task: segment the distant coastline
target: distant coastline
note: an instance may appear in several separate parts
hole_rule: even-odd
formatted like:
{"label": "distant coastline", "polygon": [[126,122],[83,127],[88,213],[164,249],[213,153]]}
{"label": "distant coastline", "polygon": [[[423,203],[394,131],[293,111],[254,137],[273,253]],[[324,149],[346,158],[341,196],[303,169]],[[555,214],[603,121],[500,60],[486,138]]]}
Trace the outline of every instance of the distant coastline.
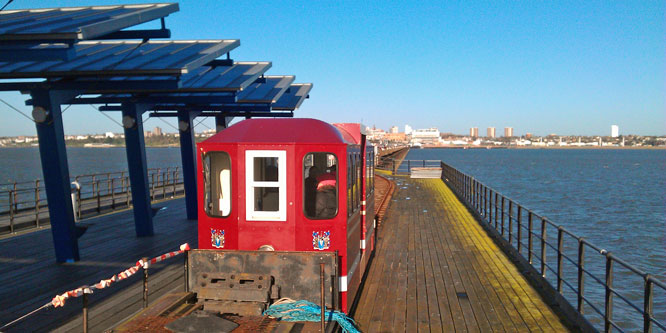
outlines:
{"label": "distant coastline", "polygon": [[[476,150],[483,149],[526,149],[530,150],[549,149],[587,150],[606,150],[604,149],[613,150],[666,150],[666,146],[600,146],[530,146],[425,146],[421,149],[472,149]],[[419,149],[414,147],[411,149]]]}

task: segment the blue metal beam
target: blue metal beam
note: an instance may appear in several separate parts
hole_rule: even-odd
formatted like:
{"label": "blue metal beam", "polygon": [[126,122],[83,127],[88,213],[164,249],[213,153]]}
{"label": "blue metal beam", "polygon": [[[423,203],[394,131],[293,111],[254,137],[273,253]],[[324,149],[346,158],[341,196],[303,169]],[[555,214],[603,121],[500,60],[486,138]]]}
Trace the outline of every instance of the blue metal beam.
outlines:
{"label": "blue metal beam", "polygon": [[195,135],[193,120],[198,112],[178,111],[178,122],[181,153],[183,175],[185,194],[187,219],[192,220],[197,220],[197,188],[196,165],[197,160],[195,142]]}
{"label": "blue metal beam", "polygon": [[226,116],[223,114],[215,116],[216,130],[217,134],[218,133],[227,128],[228,128],[230,122],[232,121],[234,117],[230,117]]}
{"label": "blue metal beam", "polygon": [[46,191],[52,233],[57,263],[61,263],[78,261],[80,259],[77,238],[77,232],[74,218],[65,141],[60,105],[63,100],[74,96],[66,96],[64,92],[41,89],[31,90],[31,95],[34,102],[33,116],[35,119],[43,174]]}
{"label": "blue metal beam", "polygon": [[142,114],[146,111],[147,106],[140,104],[136,104],[127,102],[122,104],[122,113],[130,180],[136,233],[138,237],[152,236],[154,232],[152,220],[153,216],[150,199],[150,190],[148,182],[147,166],[142,118]]}

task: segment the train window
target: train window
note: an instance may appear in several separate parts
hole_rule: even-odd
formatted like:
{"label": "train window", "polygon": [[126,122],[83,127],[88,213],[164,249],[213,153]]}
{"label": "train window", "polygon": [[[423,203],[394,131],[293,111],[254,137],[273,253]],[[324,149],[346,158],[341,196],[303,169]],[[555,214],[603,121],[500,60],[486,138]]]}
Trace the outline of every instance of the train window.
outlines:
{"label": "train window", "polygon": [[352,162],[351,153],[348,153],[347,160],[347,208],[348,216],[352,216],[351,215],[353,211],[352,204]]}
{"label": "train window", "polygon": [[357,207],[361,208],[360,207],[362,195],[362,169],[361,171],[362,165],[360,156],[360,153],[356,153],[356,182],[357,194],[356,192]]}
{"label": "train window", "polygon": [[321,152],[305,154],[303,165],[303,173],[304,177],[303,188],[303,203],[305,216],[311,219],[329,219],[337,216],[338,206],[338,187],[337,158],[334,154]]}
{"label": "train window", "polygon": [[220,217],[224,217],[229,216],[231,209],[231,161],[228,153],[224,152],[210,152],[205,154],[203,159],[204,179],[204,207],[205,211],[209,216]]}
{"label": "train window", "polygon": [[258,151],[246,151],[246,220],[279,221],[286,221],[286,151]]}

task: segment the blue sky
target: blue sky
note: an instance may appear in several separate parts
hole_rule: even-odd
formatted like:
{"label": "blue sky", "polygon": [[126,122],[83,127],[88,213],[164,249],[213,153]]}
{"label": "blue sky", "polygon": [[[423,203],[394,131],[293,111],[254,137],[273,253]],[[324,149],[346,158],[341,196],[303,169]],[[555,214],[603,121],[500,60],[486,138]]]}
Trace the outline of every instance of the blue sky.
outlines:
{"label": "blue sky", "polygon": [[[268,60],[273,62],[272,75],[294,74],[299,82],[314,82],[311,96],[297,112],[297,116],[318,118],[330,122],[361,122],[383,128],[408,124],[415,128],[435,126],[443,132],[468,133],[470,127],[512,127],[518,135],[530,132],[538,135],[555,134],[609,135],[612,123],[619,125],[621,134],[666,135],[666,6],[664,1],[588,1],[454,2],[324,1],[302,2],[265,1],[202,1],[180,1],[180,11],[166,18],[174,39],[239,38],[242,44],[231,56],[236,60]],[[65,132],[74,134],[110,131],[121,132],[121,128],[89,107],[73,107],[65,113]],[[3,119],[0,123],[0,136],[34,134],[34,124],[0,104]],[[22,104],[25,96],[14,93],[1,93],[0,97],[29,114],[30,109]],[[15,0],[8,9],[41,7],[45,2]],[[127,3],[119,1],[68,1],[68,5]],[[170,132],[174,130],[155,118],[145,123],[147,128],[159,126]],[[210,118],[196,130],[214,126]]]}

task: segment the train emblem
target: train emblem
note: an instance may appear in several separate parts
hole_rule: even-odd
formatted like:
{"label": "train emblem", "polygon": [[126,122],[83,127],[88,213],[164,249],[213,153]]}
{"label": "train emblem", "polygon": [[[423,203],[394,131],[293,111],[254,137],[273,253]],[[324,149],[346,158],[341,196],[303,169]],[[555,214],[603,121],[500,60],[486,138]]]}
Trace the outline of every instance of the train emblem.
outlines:
{"label": "train emblem", "polygon": [[224,230],[214,229],[211,228],[211,245],[215,248],[224,248],[225,242],[225,232]]}
{"label": "train emblem", "polygon": [[330,231],[323,231],[321,232],[313,232],[313,248],[316,250],[325,250],[330,248]]}

